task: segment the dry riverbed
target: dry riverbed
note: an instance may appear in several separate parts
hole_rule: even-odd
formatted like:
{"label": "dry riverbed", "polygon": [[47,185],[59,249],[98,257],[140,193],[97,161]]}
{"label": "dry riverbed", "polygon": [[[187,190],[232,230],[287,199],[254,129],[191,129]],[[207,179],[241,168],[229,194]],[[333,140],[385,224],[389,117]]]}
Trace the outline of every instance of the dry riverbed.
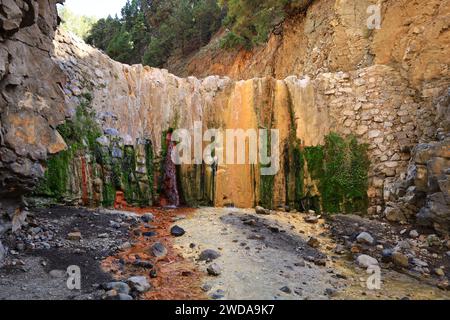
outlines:
{"label": "dry riverbed", "polygon": [[[433,281],[424,281],[393,269],[380,261],[381,271],[381,290],[369,290],[366,285],[369,274],[355,263],[355,250],[375,256],[377,246],[353,245],[350,249],[340,244],[347,236],[345,232],[368,231],[387,247],[389,242],[380,238],[385,231],[380,225],[364,220],[354,220],[350,217],[337,217],[334,222],[316,218],[308,221],[308,215],[297,213],[273,212],[269,215],[257,215],[255,211],[230,208],[171,209],[132,209],[128,212],[61,207],[34,210],[24,230],[3,240],[10,250],[5,264],[0,270],[0,299],[210,299],[263,299],[267,300],[342,299],[450,299],[448,291],[439,289]],[[68,290],[65,271],[69,265],[79,265],[82,273],[82,290]],[[446,263],[440,259],[436,263]]]}

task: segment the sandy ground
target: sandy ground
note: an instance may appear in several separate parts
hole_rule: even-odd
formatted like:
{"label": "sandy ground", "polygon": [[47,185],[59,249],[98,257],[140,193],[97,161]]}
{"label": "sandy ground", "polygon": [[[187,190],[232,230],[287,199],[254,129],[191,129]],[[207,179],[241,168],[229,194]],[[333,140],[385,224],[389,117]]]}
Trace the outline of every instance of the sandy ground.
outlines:
{"label": "sandy ground", "polygon": [[[201,251],[207,249],[217,250],[222,255],[214,262],[224,270],[219,277],[205,276],[204,282],[211,298],[220,289],[224,299],[358,299],[450,299],[450,294],[435,287],[423,283],[397,272],[383,269],[381,290],[368,290],[366,283],[369,276],[366,271],[355,266],[354,261],[333,253],[336,243],[330,238],[323,220],[318,224],[305,223],[302,214],[278,213],[268,216],[256,215],[253,210],[202,208],[191,218],[176,223],[187,231],[185,237],[177,238],[175,247],[182,252],[184,257],[191,260],[206,274],[207,263],[197,260]],[[309,236],[315,236],[321,242],[317,251],[307,245]],[[325,257],[327,266],[317,265],[312,258],[317,258],[321,261],[320,257]],[[279,289],[287,286],[292,290],[289,294]],[[274,226],[280,232],[272,232]],[[248,225],[251,220],[256,221],[252,225]]]}

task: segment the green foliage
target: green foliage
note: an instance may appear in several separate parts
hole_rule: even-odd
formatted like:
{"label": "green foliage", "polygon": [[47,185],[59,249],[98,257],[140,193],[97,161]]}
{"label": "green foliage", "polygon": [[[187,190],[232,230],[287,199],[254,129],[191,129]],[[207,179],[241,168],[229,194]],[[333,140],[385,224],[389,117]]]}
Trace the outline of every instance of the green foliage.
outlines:
{"label": "green foliage", "polygon": [[239,46],[250,47],[266,42],[270,33],[276,26],[280,24],[289,13],[293,11],[302,9],[309,4],[312,0],[266,0],[262,1],[248,0],[220,0],[219,3],[227,9],[227,15],[224,21],[224,25],[228,27],[231,32],[222,40],[222,46],[226,48]]}
{"label": "green foliage", "polygon": [[97,19],[93,17],[81,16],[77,15],[68,9],[63,7],[64,8],[59,9],[58,13],[62,21],[61,28],[66,31],[71,32],[83,39],[90,33],[92,28],[97,21]]}
{"label": "green foliage", "polygon": [[319,180],[319,187],[322,199],[322,206],[324,211],[328,213],[335,213],[342,212],[346,213],[357,212],[361,212],[367,210],[368,200],[367,194],[368,186],[368,180],[369,160],[367,156],[367,145],[359,144],[354,136],[344,138],[335,133],[332,133],[325,138],[325,147],[309,148],[306,153],[309,169],[313,178]]}
{"label": "green foliage", "polygon": [[34,193],[40,195],[51,197],[61,200],[66,194],[69,175],[69,168],[71,163],[79,152],[89,152],[93,153],[96,149],[96,140],[101,134],[100,128],[96,124],[92,114],[88,109],[91,101],[90,95],[85,95],[84,100],[78,107],[75,115],[72,120],[68,120],[65,124],[59,126],[58,130],[68,146],[68,149],[57,154],[49,158],[47,164],[48,168],[43,179],[39,183]]}
{"label": "green foliage", "polygon": [[[293,169],[295,174],[295,205],[298,210],[307,210],[311,209],[328,213],[347,213],[362,212],[366,211],[368,204],[368,198],[367,194],[368,186],[368,180],[369,160],[367,154],[367,145],[359,144],[354,136],[342,137],[334,132],[325,137],[325,145],[321,146],[300,148],[294,147]],[[305,168],[304,163],[312,180],[317,183],[319,189],[320,197],[307,190],[304,184]]]}
{"label": "green foliage", "polygon": [[213,34],[220,28],[222,19],[224,13],[215,0],[155,0],[150,2],[146,0],[128,0],[122,11],[122,17],[109,18],[99,20],[93,27],[89,35],[86,39],[88,43],[93,45],[108,53],[113,59],[130,64],[141,63],[155,67],[160,67],[165,64],[171,55],[178,54],[185,56],[204,45],[208,42]]}

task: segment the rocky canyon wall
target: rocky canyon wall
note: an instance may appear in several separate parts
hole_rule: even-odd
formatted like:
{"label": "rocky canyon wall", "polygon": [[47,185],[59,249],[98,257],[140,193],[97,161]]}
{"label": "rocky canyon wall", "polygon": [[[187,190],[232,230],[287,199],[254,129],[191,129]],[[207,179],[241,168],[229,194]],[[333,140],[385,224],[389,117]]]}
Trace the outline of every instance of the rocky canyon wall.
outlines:
{"label": "rocky canyon wall", "polygon": [[[405,173],[410,159],[410,151],[418,142],[432,139],[439,125],[433,105],[417,99],[417,91],[409,87],[399,71],[387,65],[374,65],[349,72],[321,73],[314,78],[293,76],[282,79],[267,77],[236,81],[226,77],[212,76],[202,79],[192,77],[180,78],[162,70],[137,65],[129,66],[115,62],[97,50],[69,35],[58,33],[55,42],[55,59],[71,81],[65,87],[66,98],[70,113],[74,114],[77,106],[86,94],[92,96],[91,107],[105,133],[113,132],[121,138],[124,144],[135,145],[140,141],[150,141],[155,155],[162,154],[164,135],[170,128],[183,128],[193,131],[195,121],[202,122],[204,132],[207,128],[244,129],[272,128],[280,130],[282,166],[272,183],[273,196],[269,202],[272,207],[292,205],[295,197],[293,190],[295,177],[289,177],[289,169],[294,165],[287,146],[297,144],[300,149],[323,145],[328,134],[334,132],[344,135],[353,134],[358,137],[359,142],[367,144],[370,161],[369,176],[369,194],[371,211],[381,213],[384,205],[383,193],[386,179],[400,176]],[[183,191],[186,198],[199,201],[207,199],[217,206],[234,205],[241,207],[252,207],[261,203],[263,195],[259,166],[247,165],[222,165],[212,174],[213,168],[193,165],[182,166],[180,176]]]}
{"label": "rocky canyon wall", "polygon": [[[420,211],[442,230],[448,230],[448,215],[440,209],[448,207],[448,151],[448,139],[449,35],[449,1],[381,1],[383,24],[380,30],[368,31],[366,8],[375,1],[342,1],[320,0],[314,2],[306,12],[285,22],[282,33],[272,36],[267,46],[250,52],[220,53],[214,58],[207,47],[182,67],[174,63],[170,69],[201,76],[179,77],[164,70],[118,63],[73,36],[58,32],[52,45],[53,31],[57,23],[55,1],[2,1],[0,13],[2,28],[0,47],[1,136],[0,163],[2,199],[20,196],[30,191],[40,180],[46,182],[38,187],[37,194],[59,195],[59,201],[95,206],[150,205],[161,197],[162,162],[168,150],[164,140],[171,129],[187,129],[193,132],[195,122],[202,123],[202,133],[211,128],[234,129],[278,129],[280,134],[280,171],[273,177],[261,176],[261,166],[252,164],[211,166],[204,164],[183,165],[177,168],[179,189],[184,203],[223,206],[313,209],[341,211],[363,211],[391,217],[409,217]],[[334,189],[323,172],[323,161],[333,161],[336,155],[345,167],[344,182],[356,191],[346,194]],[[428,144],[435,139],[425,160],[416,157],[418,143]],[[358,143],[336,137],[333,132],[339,136],[354,135]],[[398,207],[399,199],[414,202]],[[362,180],[368,174],[368,185]],[[365,152],[370,162],[365,164]],[[50,169],[44,175],[44,165]]]}
{"label": "rocky canyon wall", "polygon": [[17,208],[18,198],[33,189],[39,179],[43,177],[45,162],[49,155],[57,153],[67,146],[55,128],[65,120],[65,105],[62,87],[65,82],[65,75],[52,59],[54,31],[57,26],[56,0],[1,0],[0,5],[0,234],[10,226],[10,222],[1,223],[4,218],[9,222],[11,217],[16,224],[24,217],[21,210]]}

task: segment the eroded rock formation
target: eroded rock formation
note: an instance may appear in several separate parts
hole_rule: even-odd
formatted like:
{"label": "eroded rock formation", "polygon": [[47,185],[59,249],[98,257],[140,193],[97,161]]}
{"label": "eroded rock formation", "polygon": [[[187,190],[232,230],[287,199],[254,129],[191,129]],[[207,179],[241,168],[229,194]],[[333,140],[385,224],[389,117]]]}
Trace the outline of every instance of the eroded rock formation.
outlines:
{"label": "eroded rock formation", "polygon": [[57,26],[56,0],[1,0],[0,5],[0,235],[11,226],[11,222],[2,223],[3,219],[10,221],[11,217],[15,228],[24,220],[25,213],[18,208],[18,198],[33,189],[39,179],[43,177],[45,162],[50,154],[54,154],[67,147],[55,127],[64,122],[66,110],[62,88],[65,81],[65,75],[52,58],[54,31]]}
{"label": "eroded rock formation", "polygon": [[[418,142],[432,140],[439,125],[434,104],[427,99],[417,98],[417,91],[409,87],[408,83],[396,69],[385,65],[375,65],[349,72],[323,73],[314,78],[292,76],[279,80],[269,77],[238,81],[234,81],[229,78],[213,76],[202,79],[177,77],[165,71],[136,65],[128,66],[113,61],[98,51],[66,34],[58,34],[55,44],[55,58],[71,80],[66,89],[67,98],[75,109],[83,94],[92,94],[92,105],[105,132],[110,128],[116,130],[124,141],[133,145],[142,139],[151,141],[156,155],[161,154],[164,133],[171,128],[184,128],[193,131],[195,121],[201,122],[204,130],[211,128],[244,129],[275,128],[280,130],[283,163],[287,163],[274,178],[271,205],[275,207],[293,204],[293,177],[289,177],[290,156],[285,146],[299,144],[300,148],[323,145],[325,136],[331,132],[356,135],[361,143],[367,143],[371,161],[369,191],[371,211],[381,213],[384,202],[383,197],[384,183],[387,178],[399,177],[406,171],[410,158],[410,151]],[[186,197],[190,200],[201,200],[206,198],[219,206],[231,204],[242,207],[251,207],[261,202],[261,179],[258,168],[248,165],[226,165],[218,167],[215,177],[211,175],[212,169],[193,165],[182,167],[180,177]]]}
{"label": "eroded rock formation", "polygon": [[[194,133],[195,122],[202,123],[202,133],[211,128],[234,129],[278,129],[280,133],[281,170],[271,178],[261,176],[261,166],[251,164],[210,166],[205,164],[183,165],[177,168],[181,199],[190,204],[249,207],[261,204],[267,207],[300,207],[304,198],[313,201],[322,192],[315,160],[330,133],[335,132],[342,136],[354,134],[360,144],[367,144],[369,185],[360,187],[367,193],[369,213],[389,215],[394,205],[385,210],[386,202],[399,201],[388,197],[386,191],[399,180],[405,180],[416,144],[439,139],[443,150],[448,149],[448,127],[442,125],[442,112],[446,116],[449,111],[437,102],[447,95],[450,82],[448,53],[449,49],[449,1],[408,2],[386,1],[382,3],[383,27],[379,30],[368,30],[366,8],[375,1],[343,1],[321,0],[313,2],[306,12],[285,22],[282,33],[272,36],[267,46],[248,52],[217,56],[220,62],[203,51],[181,71],[199,75],[220,74],[200,79],[193,77],[180,78],[166,71],[137,65],[130,66],[115,62],[99,51],[68,34],[58,33],[52,47],[50,42],[56,22],[55,1],[12,2],[3,0],[1,17],[3,22],[0,55],[6,57],[0,66],[2,143],[1,154],[2,194],[20,195],[29,190],[43,174],[42,165],[49,155],[67,148],[56,128],[66,117],[79,125],[74,126],[81,138],[63,154],[64,181],[57,181],[57,187],[75,203],[112,206],[118,190],[124,192],[124,197],[133,204],[150,205],[160,191],[166,133],[172,129],[187,129]],[[428,176],[431,180],[418,206],[440,224],[438,230],[448,230],[447,220],[434,213],[433,203],[444,204],[448,164],[448,154],[430,154],[428,161],[443,159]],[[102,132],[86,132],[91,115]],[[415,172],[421,172],[429,163],[417,163]],[[65,131],[66,141],[72,133]]]}

